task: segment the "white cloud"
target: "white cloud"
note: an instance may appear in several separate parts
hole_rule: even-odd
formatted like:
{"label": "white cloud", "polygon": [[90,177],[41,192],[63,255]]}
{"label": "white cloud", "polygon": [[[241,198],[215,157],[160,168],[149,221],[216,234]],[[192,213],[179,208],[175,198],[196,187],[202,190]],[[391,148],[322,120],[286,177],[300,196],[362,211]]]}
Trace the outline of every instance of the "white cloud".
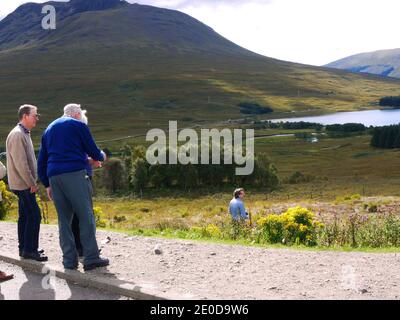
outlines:
{"label": "white cloud", "polygon": [[[128,0],[132,3],[136,2],[180,10],[192,16],[209,25],[220,34],[242,46],[261,54],[279,59],[318,65],[322,65],[352,54],[383,49],[400,48],[400,40],[397,36],[398,12],[400,12],[400,2],[395,0],[263,0],[135,0]],[[26,0],[1,0],[0,7],[0,15],[8,14]],[[45,2],[45,0],[37,0],[33,2]]]}

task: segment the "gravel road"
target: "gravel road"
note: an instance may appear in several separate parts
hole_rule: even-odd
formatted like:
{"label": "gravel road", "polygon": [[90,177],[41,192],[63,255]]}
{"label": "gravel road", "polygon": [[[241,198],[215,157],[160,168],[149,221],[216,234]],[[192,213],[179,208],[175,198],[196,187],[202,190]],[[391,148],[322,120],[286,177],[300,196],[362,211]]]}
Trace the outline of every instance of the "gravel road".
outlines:
{"label": "gravel road", "polygon": [[26,271],[21,268],[4,262],[0,262],[0,269],[8,274],[14,274],[14,279],[0,284],[0,300],[126,300],[127,298],[116,295],[106,293],[99,290],[88,288],[84,288],[77,285],[69,283],[61,279],[51,277],[47,275],[41,275]]}
{"label": "gravel road", "polygon": [[[165,292],[178,292],[182,299],[196,298],[201,299],[400,299],[400,253],[379,253],[315,251],[288,249],[269,249],[165,239],[147,238],[103,231],[98,231],[97,236],[103,255],[111,260],[111,265],[107,268],[98,269],[92,272],[139,284],[145,287],[160,289]],[[40,246],[46,250],[51,264],[61,264],[61,253],[58,243],[58,230],[56,226],[42,225]],[[17,253],[17,240],[16,223],[0,223],[0,252]]]}

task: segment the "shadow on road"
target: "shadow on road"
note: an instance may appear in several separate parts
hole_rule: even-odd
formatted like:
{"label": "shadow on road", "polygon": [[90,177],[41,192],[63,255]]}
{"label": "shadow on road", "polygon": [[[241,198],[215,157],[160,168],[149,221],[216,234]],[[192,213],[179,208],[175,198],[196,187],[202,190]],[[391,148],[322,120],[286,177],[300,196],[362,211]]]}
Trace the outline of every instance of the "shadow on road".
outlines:
{"label": "shadow on road", "polygon": [[56,295],[55,290],[53,289],[48,281],[51,277],[48,275],[44,275],[42,276],[28,272],[22,271],[25,275],[27,280],[21,287],[19,291],[19,300],[56,300]]}
{"label": "shadow on road", "polygon": [[[87,292],[80,289],[75,285],[70,283],[71,282],[66,282],[67,286],[68,286],[71,293],[69,300],[119,300],[122,296],[115,294],[108,293],[103,290],[94,288],[90,288]],[[93,271],[85,272],[98,276],[105,277],[109,279],[118,280],[117,276],[113,273],[109,272],[106,268],[100,268]]]}

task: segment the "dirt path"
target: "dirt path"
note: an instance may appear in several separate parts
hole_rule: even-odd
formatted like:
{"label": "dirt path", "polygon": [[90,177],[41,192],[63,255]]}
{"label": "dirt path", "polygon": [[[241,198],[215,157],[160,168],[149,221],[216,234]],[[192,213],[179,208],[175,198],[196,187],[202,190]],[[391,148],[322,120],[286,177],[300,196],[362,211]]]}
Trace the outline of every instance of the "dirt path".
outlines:
{"label": "dirt path", "polygon": [[[159,288],[166,292],[170,290],[181,292],[183,299],[191,297],[201,299],[400,299],[400,253],[327,252],[298,251],[291,249],[267,249],[228,245],[208,244],[179,240],[145,238],[103,231],[98,231],[98,240],[104,256],[110,258],[111,264],[107,270],[101,269],[94,271],[109,276],[116,276],[120,279]],[[61,253],[58,243],[58,227],[43,225],[41,231],[41,245],[49,256],[51,264],[61,264]],[[0,253],[17,253],[16,223],[0,223]],[[161,247],[162,255],[155,254],[154,249],[157,244]],[[112,240],[105,243],[108,236]]]}

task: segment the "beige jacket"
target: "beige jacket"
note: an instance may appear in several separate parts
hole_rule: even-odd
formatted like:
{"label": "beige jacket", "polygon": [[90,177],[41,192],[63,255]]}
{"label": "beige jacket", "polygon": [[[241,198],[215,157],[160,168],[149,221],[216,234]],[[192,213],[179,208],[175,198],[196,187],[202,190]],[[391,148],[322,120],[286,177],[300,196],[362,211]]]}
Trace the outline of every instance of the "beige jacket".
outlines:
{"label": "beige jacket", "polygon": [[25,132],[18,124],[9,134],[6,141],[7,163],[7,173],[9,186],[11,190],[18,190],[16,191],[26,190],[37,184],[37,163],[33,145],[30,134]]}

